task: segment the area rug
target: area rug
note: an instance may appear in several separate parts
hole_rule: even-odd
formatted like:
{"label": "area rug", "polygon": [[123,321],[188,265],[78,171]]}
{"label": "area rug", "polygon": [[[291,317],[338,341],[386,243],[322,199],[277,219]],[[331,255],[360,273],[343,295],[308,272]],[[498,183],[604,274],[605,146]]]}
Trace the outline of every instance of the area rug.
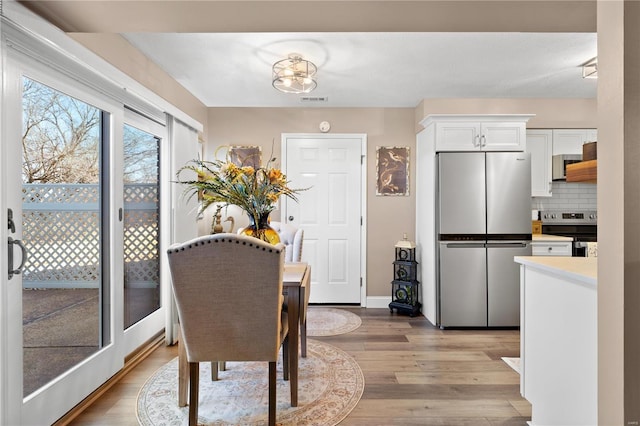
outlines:
{"label": "area rug", "polygon": [[520,374],[520,358],[518,357],[502,357],[502,360],[509,366],[519,374]]}
{"label": "area rug", "polygon": [[349,311],[342,309],[331,308],[325,307],[309,306],[307,313],[307,336],[313,336],[317,337],[344,334],[355,330],[360,327],[362,322],[359,316]]}
{"label": "area rug", "polygon": [[[364,379],[361,369],[353,358],[342,350],[323,342],[308,340],[308,357],[299,359],[299,407],[291,407],[289,382],[282,380],[282,356],[278,364],[277,397],[277,424],[282,425],[336,425],[350,413],[361,398],[364,387]],[[266,425],[268,416],[268,366],[266,362],[227,362],[227,370],[219,372],[219,381],[210,381],[210,363],[200,363],[200,395],[198,425]],[[139,423],[144,426],[175,425],[186,425],[188,420],[188,407],[177,407],[177,391],[178,361],[176,357],[155,372],[146,382],[139,393],[137,401],[137,414]]]}

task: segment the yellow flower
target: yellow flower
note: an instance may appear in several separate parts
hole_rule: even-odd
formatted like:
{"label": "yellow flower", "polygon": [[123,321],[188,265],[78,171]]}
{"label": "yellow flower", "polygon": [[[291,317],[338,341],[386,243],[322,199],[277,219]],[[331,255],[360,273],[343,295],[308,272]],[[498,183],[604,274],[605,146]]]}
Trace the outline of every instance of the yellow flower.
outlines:
{"label": "yellow flower", "polygon": [[268,170],[268,175],[270,183],[274,184],[279,183],[283,183],[284,179],[284,175],[282,174],[281,170],[273,168]]}
{"label": "yellow flower", "polygon": [[[229,161],[216,160],[212,161],[205,161],[197,159],[184,166],[178,173],[178,181],[186,185],[185,191],[202,200],[201,209],[205,209],[210,205],[216,203],[223,203],[227,205],[237,205],[251,216],[256,217],[267,214],[274,209],[279,198],[283,195],[297,202],[296,194],[304,189],[293,189],[289,187],[285,176],[280,169],[271,167],[269,163],[264,167],[255,168],[251,166],[245,166],[241,167]],[[187,170],[197,173],[197,180],[184,180],[180,179],[180,172]]]}
{"label": "yellow flower", "polygon": [[239,171],[237,166],[233,163],[229,162],[225,162],[220,168],[220,173],[224,176],[228,177],[232,179],[237,175]]}
{"label": "yellow flower", "polygon": [[253,167],[251,166],[245,166],[241,168],[241,170],[244,175],[251,176],[255,174],[255,171]]}

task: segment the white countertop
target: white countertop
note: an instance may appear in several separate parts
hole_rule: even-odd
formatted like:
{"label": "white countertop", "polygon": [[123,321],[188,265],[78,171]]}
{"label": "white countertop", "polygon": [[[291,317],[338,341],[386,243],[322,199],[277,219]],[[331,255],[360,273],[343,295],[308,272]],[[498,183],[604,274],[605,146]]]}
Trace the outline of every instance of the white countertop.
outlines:
{"label": "white countertop", "polygon": [[573,241],[573,238],[571,237],[543,234],[532,234],[532,241],[535,242],[551,242],[562,241],[564,242]]}
{"label": "white countertop", "polygon": [[513,261],[526,266],[546,271],[568,279],[577,280],[595,286],[597,283],[597,258],[593,257],[546,256],[516,256]]}

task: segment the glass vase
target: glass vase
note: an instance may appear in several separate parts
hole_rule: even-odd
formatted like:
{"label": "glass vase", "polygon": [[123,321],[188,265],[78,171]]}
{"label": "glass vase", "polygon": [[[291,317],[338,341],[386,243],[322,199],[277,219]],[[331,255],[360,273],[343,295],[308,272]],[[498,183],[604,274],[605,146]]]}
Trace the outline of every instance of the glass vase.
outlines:
{"label": "glass vase", "polygon": [[280,242],[279,234],[269,225],[269,214],[262,215],[258,217],[258,221],[257,224],[253,215],[248,214],[250,224],[240,232],[242,234],[256,238],[274,245]]}

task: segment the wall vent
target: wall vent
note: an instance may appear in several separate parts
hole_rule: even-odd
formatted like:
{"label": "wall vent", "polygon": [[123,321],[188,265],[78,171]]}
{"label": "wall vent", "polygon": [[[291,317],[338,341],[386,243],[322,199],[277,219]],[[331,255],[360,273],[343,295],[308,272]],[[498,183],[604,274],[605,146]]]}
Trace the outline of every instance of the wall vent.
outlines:
{"label": "wall vent", "polygon": [[312,96],[304,96],[299,99],[303,103],[311,103],[324,102],[328,102],[328,96],[319,97],[319,96],[314,97]]}

